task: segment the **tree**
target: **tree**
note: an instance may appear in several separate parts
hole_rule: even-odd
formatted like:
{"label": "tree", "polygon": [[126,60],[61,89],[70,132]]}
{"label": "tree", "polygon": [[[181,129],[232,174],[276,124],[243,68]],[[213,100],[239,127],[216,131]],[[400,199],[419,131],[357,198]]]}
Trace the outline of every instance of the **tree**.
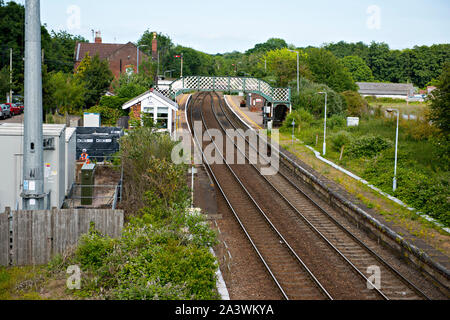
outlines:
{"label": "tree", "polygon": [[93,106],[97,104],[102,96],[106,93],[109,88],[114,77],[106,60],[101,61],[98,54],[91,58],[87,53],[85,57],[81,62],[75,73],[75,78],[83,83],[86,90],[85,103],[85,107]]}
{"label": "tree", "polygon": [[48,67],[48,72],[55,71],[62,71],[66,73],[69,73],[73,71],[74,49],[77,42],[87,42],[87,40],[80,36],[71,35],[65,31],[58,32],[52,31],[51,33],[51,37],[49,40],[50,46],[44,52],[44,60]]}
{"label": "tree", "polygon": [[371,70],[362,58],[358,56],[347,56],[340,60],[344,66],[349,70],[351,74],[353,79],[358,82],[369,82],[374,80],[374,78]]}
{"label": "tree", "polygon": [[44,100],[48,103],[44,108],[48,110],[57,109],[59,113],[66,113],[64,112],[73,113],[84,107],[86,89],[83,83],[70,74],[66,74],[61,71],[59,72],[53,72],[49,74],[48,86],[50,93],[50,97]]}
{"label": "tree", "polygon": [[312,73],[312,77],[315,82],[325,84],[337,92],[341,92],[349,90],[355,91],[357,88],[350,72],[345,67],[339,59],[334,56],[331,52],[321,48],[311,48],[307,50],[307,62],[309,69]]}
{"label": "tree", "polygon": [[360,94],[358,92],[352,91],[346,91],[341,94],[344,98],[346,102],[347,108],[347,113],[349,116],[353,116],[360,117],[366,112],[368,108],[368,104],[366,100],[362,98]]}
{"label": "tree", "polygon": [[9,68],[6,66],[0,70],[0,101],[2,101],[10,91],[10,75]]}
{"label": "tree", "polygon": [[[291,81],[297,77],[297,54],[286,49],[278,49],[271,51],[267,52],[261,59],[260,63],[260,67],[264,66],[265,60],[267,63],[267,68],[269,73],[276,77],[277,85],[282,87],[286,87],[289,83]],[[305,62],[307,56],[300,50],[300,56],[301,60],[300,67],[300,75],[307,78],[310,74]]]}
{"label": "tree", "polygon": [[287,48],[289,46],[288,45],[285,40],[277,38],[271,38],[264,43],[256,44],[254,48],[250,49],[246,52],[247,55],[252,54],[259,53],[263,53],[279,49]]}
{"label": "tree", "polygon": [[[171,56],[171,52],[174,47],[173,43],[169,36],[155,31],[154,31],[146,30],[139,40],[137,45],[146,45],[146,47],[141,48],[144,52],[148,52],[150,57],[151,57],[152,44],[153,40],[154,34],[156,32],[157,36],[158,48],[160,64],[159,68],[160,70],[160,74],[163,74],[165,70],[168,70],[168,66],[173,58]],[[156,73],[157,66],[155,69],[155,75]]]}
{"label": "tree", "polygon": [[298,110],[302,108],[317,116],[323,116],[324,112],[324,96],[317,93],[320,92],[327,92],[327,115],[331,116],[335,114],[343,114],[345,111],[345,102],[342,96],[324,84],[317,84],[305,78],[300,78],[300,86],[301,90],[299,96],[296,91],[293,91],[292,101],[293,109]]}
{"label": "tree", "polygon": [[114,91],[118,97],[123,98],[131,99],[137,96],[150,89],[153,83],[152,79],[147,77],[143,72],[139,74],[132,74],[130,75],[126,74],[122,74],[118,79],[114,81],[112,86]]}
{"label": "tree", "polygon": [[450,129],[450,62],[447,62],[444,66],[442,74],[439,79],[437,89],[432,92],[429,120],[433,121],[433,125],[440,129],[442,133],[448,136]]}

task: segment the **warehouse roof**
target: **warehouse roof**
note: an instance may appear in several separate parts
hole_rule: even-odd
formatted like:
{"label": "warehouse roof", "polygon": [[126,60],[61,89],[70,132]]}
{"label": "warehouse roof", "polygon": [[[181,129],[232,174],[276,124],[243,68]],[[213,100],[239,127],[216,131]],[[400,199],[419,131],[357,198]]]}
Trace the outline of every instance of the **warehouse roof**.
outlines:
{"label": "warehouse roof", "polygon": [[414,95],[414,88],[412,84],[383,83],[363,82],[357,82],[356,84],[360,87],[359,93],[363,95]]}

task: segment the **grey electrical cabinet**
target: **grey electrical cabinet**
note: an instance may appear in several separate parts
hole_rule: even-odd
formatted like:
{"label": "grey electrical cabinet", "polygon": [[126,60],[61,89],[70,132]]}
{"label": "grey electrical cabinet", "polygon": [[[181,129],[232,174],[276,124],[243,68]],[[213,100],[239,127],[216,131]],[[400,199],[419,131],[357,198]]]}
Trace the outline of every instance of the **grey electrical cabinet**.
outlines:
{"label": "grey electrical cabinet", "polygon": [[[4,211],[6,206],[14,209],[22,209],[22,198],[20,197],[23,187],[22,174],[23,170],[23,124],[6,123],[0,125],[0,146],[1,150],[0,165],[0,212]],[[57,125],[43,124],[44,172],[44,192],[48,195],[45,199],[45,208],[49,208],[54,207],[61,208],[65,199],[66,191],[66,125]]]}
{"label": "grey electrical cabinet", "polygon": [[81,205],[85,206],[92,205],[93,203],[94,190],[95,178],[95,164],[84,164],[81,170]]}

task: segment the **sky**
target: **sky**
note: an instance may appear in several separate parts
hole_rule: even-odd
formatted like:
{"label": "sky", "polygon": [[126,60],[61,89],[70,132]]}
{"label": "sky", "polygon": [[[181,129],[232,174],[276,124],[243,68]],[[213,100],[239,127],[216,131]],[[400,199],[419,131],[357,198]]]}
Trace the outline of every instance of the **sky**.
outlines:
{"label": "sky", "polygon": [[[272,37],[283,38],[288,43],[299,47],[310,46],[319,46],[325,43],[342,41],[351,42],[387,42],[392,49],[411,48],[416,45],[430,45],[440,43],[450,43],[450,0],[444,0],[369,0],[342,0],[338,1],[324,0],[228,0],[224,1],[212,0],[165,0],[161,1],[131,0],[41,0],[41,21],[50,30],[65,30],[70,33],[80,35],[92,41],[92,30],[101,31],[104,43],[119,43],[136,42],[146,30],[162,32],[170,37],[174,43],[189,47],[212,54],[236,51],[243,52]],[[26,0],[15,0],[23,5]]]}

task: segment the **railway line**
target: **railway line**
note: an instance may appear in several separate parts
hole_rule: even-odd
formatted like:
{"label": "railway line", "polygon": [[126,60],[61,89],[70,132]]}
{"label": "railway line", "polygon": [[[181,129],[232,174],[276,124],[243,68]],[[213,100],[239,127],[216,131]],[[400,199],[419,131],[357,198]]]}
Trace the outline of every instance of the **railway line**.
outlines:
{"label": "railway line", "polygon": [[[250,165],[249,158],[257,149],[259,136],[253,137],[246,136],[244,145],[236,143],[233,138],[226,134],[228,129],[242,129],[243,125],[233,118],[231,111],[225,107],[222,99],[217,93],[201,93],[194,96],[189,105],[189,122],[191,126],[196,121],[201,121],[203,127],[202,136],[206,129],[215,129],[222,133],[223,140],[214,139],[208,130],[206,134],[215,150],[215,156],[223,161],[223,164],[210,164],[205,160],[205,165],[212,176],[239,224],[270,276],[285,299],[342,299],[346,300],[365,299],[428,299],[426,295],[362,242],[326,210],[304,192],[287,165],[280,161],[281,167],[277,174],[270,176],[264,176],[260,173],[263,167],[267,166],[269,157],[265,154],[258,158],[263,160]],[[368,286],[369,278],[368,270],[373,267],[378,268],[381,275],[381,284],[379,288]],[[247,160],[246,164],[236,164],[228,159],[229,154],[239,154]],[[204,138],[194,134],[194,139],[201,148],[212,148]],[[241,135],[243,131],[234,131]]]}

